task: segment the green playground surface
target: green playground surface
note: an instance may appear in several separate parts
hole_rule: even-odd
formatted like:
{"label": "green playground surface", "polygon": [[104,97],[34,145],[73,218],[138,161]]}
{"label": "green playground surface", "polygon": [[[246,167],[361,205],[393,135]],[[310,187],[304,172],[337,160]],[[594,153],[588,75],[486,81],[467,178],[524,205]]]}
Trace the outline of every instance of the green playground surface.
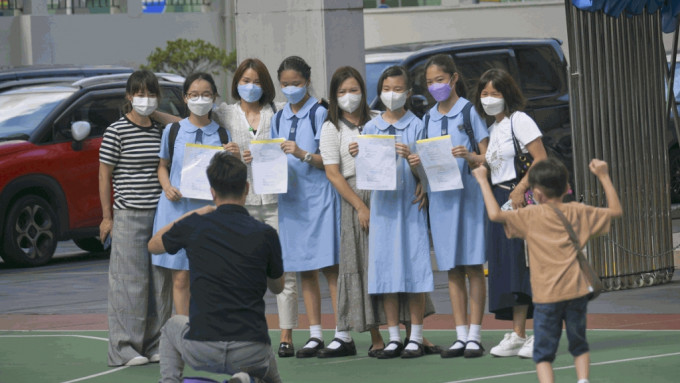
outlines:
{"label": "green playground surface", "polygon": [[[474,359],[441,359],[437,354],[409,360],[398,359],[382,360],[367,357],[366,352],[370,344],[370,335],[353,333],[358,352],[357,356],[329,359],[316,359],[276,358],[283,382],[320,382],[325,383],[348,382],[415,382],[432,383],[467,382],[532,382],[536,380],[533,361],[516,358],[496,358],[488,355],[488,350],[503,338],[504,331],[491,330],[482,332],[482,342],[487,350],[487,355]],[[101,383],[118,383],[157,382],[160,377],[158,363],[144,366],[111,368],[106,365],[107,343],[107,331],[0,331],[0,383],[43,382],[71,383],[78,382]],[[680,382],[680,330],[587,330],[591,351],[591,382]],[[557,382],[576,382],[572,356],[568,353],[566,336],[563,332],[554,368]],[[425,336],[434,343],[446,347],[452,343],[455,332],[448,330],[425,330]],[[193,370],[187,367],[184,376],[209,377],[219,381],[228,380],[228,375],[219,375]],[[308,331],[294,331],[295,346],[302,346],[308,335]],[[325,340],[331,340],[333,331],[324,331]],[[270,331],[271,338],[277,340],[280,332]]]}

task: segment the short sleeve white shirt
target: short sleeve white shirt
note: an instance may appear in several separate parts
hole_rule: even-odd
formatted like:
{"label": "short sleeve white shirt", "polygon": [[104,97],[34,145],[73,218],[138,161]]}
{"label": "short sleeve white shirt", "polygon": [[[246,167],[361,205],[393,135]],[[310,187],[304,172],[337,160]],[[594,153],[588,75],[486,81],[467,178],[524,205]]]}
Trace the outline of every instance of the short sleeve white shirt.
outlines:
{"label": "short sleeve white shirt", "polygon": [[[320,146],[320,151],[324,165],[339,164],[341,173],[345,179],[355,175],[355,160],[349,153],[349,144],[356,141],[356,137],[361,134],[361,128],[351,125],[341,119],[338,121],[340,130],[329,121],[324,122],[321,133]],[[375,117],[377,113],[371,111],[371,118]]]}
{"label": "short sleeve white shirt", "polygon": [[[270,135],[270,123],[275,112],[270,105],[263,106],[260,112],[260,119],[258,128],[251,130],[244,112],[241,108],[238,102],[234,104],[229,104],[223,103],[213,110],[213,119],[228,130],[232,139],[239,147],[242,156],[244,150],[249,150],[250,140],[257,140],[268,139]],[[252,175],[252,168],[248,164],[248,181],[250,185],[249,193],[246,198],[246,206],[274,204],[278,202],[278,195],[274,194],[269,194],[259,195],[254,193]],[[274,106],[279,110],[284,106],[283,102]]]}
{"label": "short sleeve white shirt", "polygon": [[509,118],[505,117],[502,121],[493,123],[489,129],[490,139],[486,154],[486,159],[491,171],[491,180],[494,185],[515,179],[517,176],[514,167],[514,160],[515,152],[512,137],[511,128],[523,153],[527,153],[526,145],[543,136],[539,128],[532,118],[523,112],[515,112]]}

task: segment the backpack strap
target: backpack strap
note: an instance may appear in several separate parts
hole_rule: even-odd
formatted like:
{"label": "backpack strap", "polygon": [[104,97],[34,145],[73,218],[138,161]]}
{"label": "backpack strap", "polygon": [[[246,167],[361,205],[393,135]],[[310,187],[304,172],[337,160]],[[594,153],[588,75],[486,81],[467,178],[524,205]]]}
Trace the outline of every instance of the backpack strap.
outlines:
{"label": "backpack strap", "polygon": [[311,125],[314,135],[315,138],[316,136],[316,131],[317,133],[316,126],[315,115],[316,111],[321,104],[319,103],[315,103],[310,109],[309,113],[309,117]]}
{"label": "backpack strap", "polygon": [[463,124],[462,126],[468,137],[471,145],[471,147],[476,154],[481,154],[479,149],[478,144],[475,138],[473,129],[472,128],[470,115],[473,104],[469,102],[462,108],[463,118]]}
{"label": "backpack strap", "polygon": [[425,139],[429,138],[428,129],[430,119],[430,115],[429,110],[424,116],[423,120],[424,124]]}
{"label": "backpack strap", "polygon": [[217,131],[219,135],[220,139],[221,144],[225,144],[229,143],[229,137],[227,132],[225,128],[221,126],[219,126]]}
{"label": "backpack strap", "polygon": [[174,145],[180,128],[180,124],[179,122],[175,122],[171,125],[168,138],[169,166],[172,164],[172,161],[174,153]]}
{"label": "backpack strap", "polygon": [[280,122],[281,120],[283,110],[279,110],[276,114],[275,121],[276,123],[274,127],[272,127],[272,129],[274,132],[276,137],[278,137],[279,133]]}

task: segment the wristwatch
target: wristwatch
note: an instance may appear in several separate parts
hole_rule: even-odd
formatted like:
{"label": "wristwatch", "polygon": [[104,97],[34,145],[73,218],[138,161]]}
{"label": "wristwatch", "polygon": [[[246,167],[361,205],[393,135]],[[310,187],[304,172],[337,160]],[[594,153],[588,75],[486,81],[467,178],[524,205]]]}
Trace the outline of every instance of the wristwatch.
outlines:
{"label": "wristwatch", "polygon": [[302,162],[310,163],[312,160],[312,154],[309,152],[307,152],[304,157],[303,156]]}

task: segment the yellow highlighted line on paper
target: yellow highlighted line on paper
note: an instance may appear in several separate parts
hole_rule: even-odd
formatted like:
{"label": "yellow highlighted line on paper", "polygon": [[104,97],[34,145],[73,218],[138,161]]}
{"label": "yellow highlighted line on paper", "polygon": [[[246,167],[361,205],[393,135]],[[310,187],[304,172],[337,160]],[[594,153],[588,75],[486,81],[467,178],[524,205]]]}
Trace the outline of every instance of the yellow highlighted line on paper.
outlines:
{"label": "yellow highlighted line on paper", "polygon": [[222,150],[225,149],[221,146],[214,146],[210,145],[196,144],[188,143],[187,142],[186,147],[193,147],[209,149],[218,150]]}
{"label": "yellow highlighted line on paper", "polygon": [[262,144],[277,143],[281,143],[285,141],[285,139],[283,138],[278,138],[274,139],[256,140],[254,140],[250,141],[251,144]]}
{"label": "yellow highlighted line on paper", "polygon": [[450,139],[450,135],[444,135],[446,136],[442,136],[425,139],[415,141],[418,143],[422,143],[434,141],[446,139]]}
{"label": "yellow highlighted line on paper", "polygon": [[359,138],[385,138],[394,139],[397,137],[394,135],[379,135],[367,134],[365,135],[360,135],[356,137]]}

